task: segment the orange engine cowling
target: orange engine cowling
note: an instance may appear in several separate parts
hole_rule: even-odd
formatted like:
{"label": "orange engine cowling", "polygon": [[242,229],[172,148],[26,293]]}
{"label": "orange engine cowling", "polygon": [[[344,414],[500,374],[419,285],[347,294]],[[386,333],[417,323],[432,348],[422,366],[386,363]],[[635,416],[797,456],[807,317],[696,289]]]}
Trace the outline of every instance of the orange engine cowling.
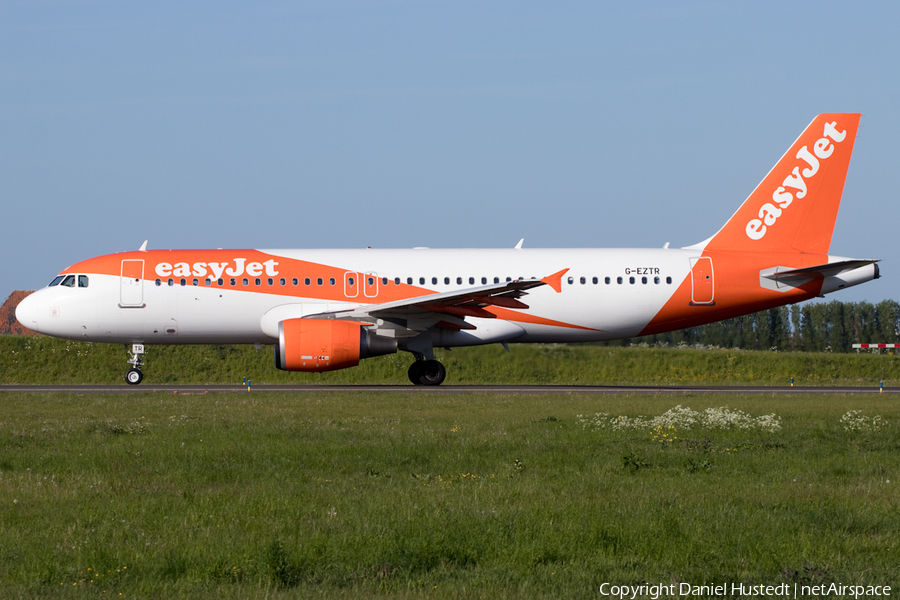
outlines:
{"label": "orange engine cowling", "polygon": [[360,359],[397,352],[397,339],[382,338],[371,334],[364,328],[367,323],[333,320],[299,318],[286,320],[279,323],[279,342],[275,347],[275,363],[277,368],[289,371],[320,372],[340,369],[358,365]]}

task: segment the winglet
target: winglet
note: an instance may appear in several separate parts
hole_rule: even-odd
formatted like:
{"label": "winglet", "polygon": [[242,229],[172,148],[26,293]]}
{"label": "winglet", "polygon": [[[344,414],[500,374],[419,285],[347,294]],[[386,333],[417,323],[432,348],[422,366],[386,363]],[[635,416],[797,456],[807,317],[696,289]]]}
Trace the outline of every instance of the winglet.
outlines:
{"label": "winglet", "polygon": [[561,281],[562,277],[565,273],[569,271],[569,268],[566,268],[556,273],[541,279],[541,282],[546,284],[553,288],[557,293],[561,293]]}

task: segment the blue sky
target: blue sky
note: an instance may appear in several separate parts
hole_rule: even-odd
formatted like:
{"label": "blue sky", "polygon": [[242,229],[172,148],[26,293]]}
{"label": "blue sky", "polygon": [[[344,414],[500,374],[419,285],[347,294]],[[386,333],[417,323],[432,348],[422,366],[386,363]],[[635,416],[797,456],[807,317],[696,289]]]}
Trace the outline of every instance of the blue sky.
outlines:
{"label": "blue sky", "polygon": [[831,248],[833,255],[882,259],[882,279],[828,297],[851,301],[900,299],[893,226],[898,222],[900,118],[900,4],[888,2],[642,2],[132,2],[27,0],[0,3],[0,199],[4,223],[0,247],[0,294],[43,286],[63,267],[92,256],[137,248],[147,238],[150,248],[248,247],[261,248],[367,247],[511,247],[523,237],[527,247],[652,247],[689,245],[704,240],[724,223],[818,112],[862,112],[861,125]]}

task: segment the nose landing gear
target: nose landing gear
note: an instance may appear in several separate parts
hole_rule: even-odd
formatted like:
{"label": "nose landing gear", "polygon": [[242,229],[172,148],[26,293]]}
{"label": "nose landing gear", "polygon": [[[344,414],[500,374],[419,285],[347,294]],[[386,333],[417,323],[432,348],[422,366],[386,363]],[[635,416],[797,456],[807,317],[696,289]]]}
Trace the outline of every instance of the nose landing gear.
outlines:
{"label": "nose landing gear", "polygon": [[140,368],[144,364],[141,358],[144,352],[144,348],[143,344],[133,344],[129,353],[133,356],[127,363],[132,365],[132,368],[128,369],[125,374],[125,379],[128,384],[133,385],[139,385],[144,377]]}

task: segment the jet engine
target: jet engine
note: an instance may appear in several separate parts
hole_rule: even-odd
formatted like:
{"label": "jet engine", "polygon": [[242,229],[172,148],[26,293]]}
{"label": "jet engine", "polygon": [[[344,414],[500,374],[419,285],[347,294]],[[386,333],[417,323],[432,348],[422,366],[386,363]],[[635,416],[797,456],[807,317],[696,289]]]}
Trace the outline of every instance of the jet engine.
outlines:
{"label": "jet engine", "polygon": [[279,341],[275,348],[275,364],[278,369],[290,371],[319,372],[341,369],[358,365],[360,359],[397,352],[397,340],[380,337],[370,333],[366,328],[367,323],[333,320],[296,318],[282,321],[278,324]]}

